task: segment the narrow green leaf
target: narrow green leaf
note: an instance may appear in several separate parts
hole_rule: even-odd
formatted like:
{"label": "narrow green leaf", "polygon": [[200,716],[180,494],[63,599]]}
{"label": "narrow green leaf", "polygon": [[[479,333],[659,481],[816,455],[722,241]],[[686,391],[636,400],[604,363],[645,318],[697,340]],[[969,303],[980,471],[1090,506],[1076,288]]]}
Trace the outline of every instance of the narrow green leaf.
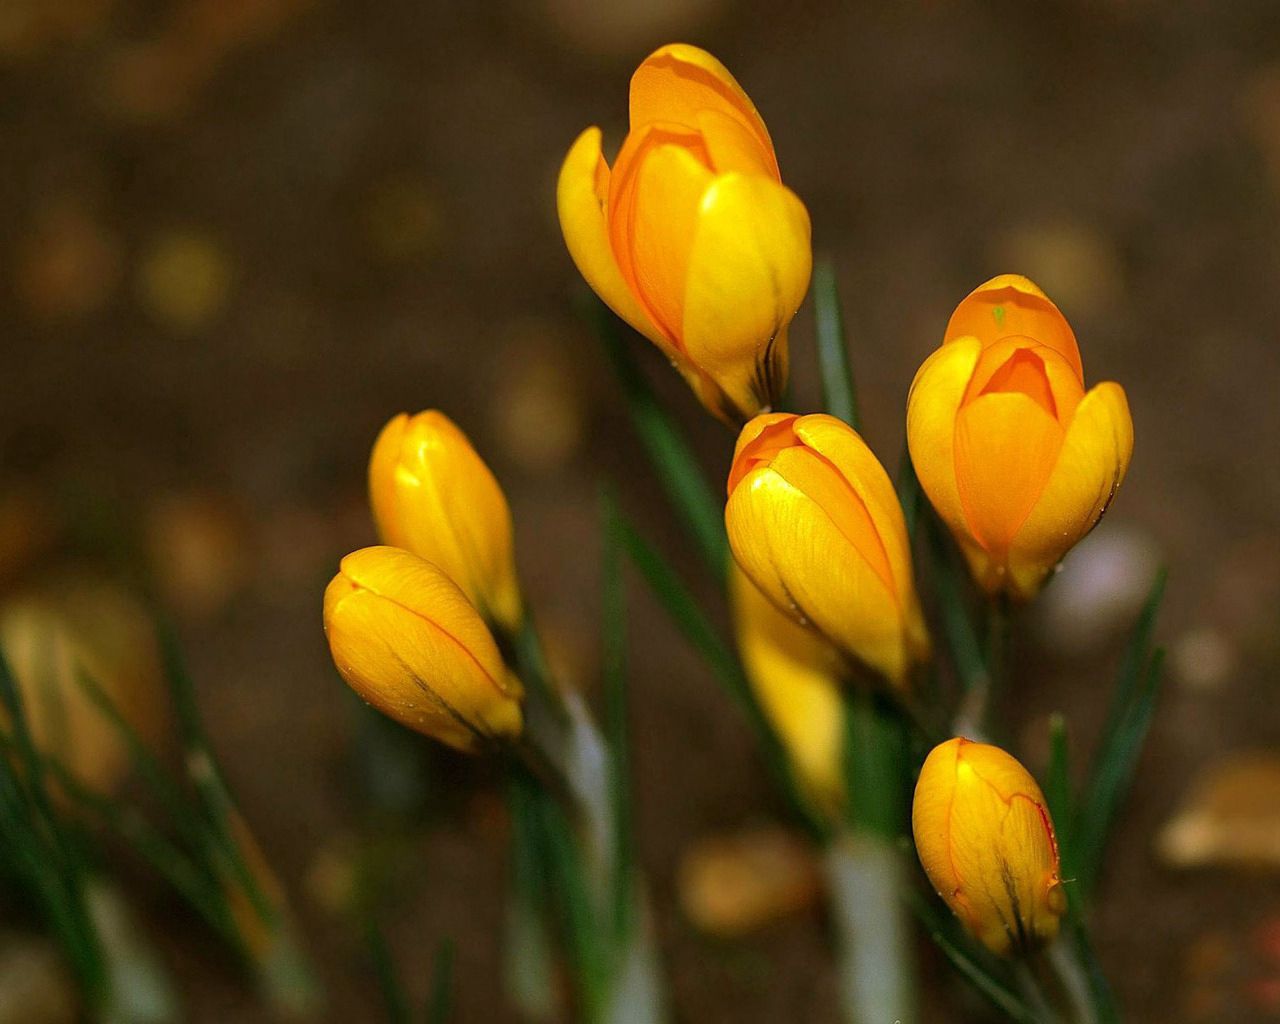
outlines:
{"label": "narrow green leaf", "polygon": [[914,541],[920,516],[923,493],[908,449],[904,446],[899,465],[896,488],[903,513],[909,540]]}
{"label": "narrow green leaf", "polygon": [[[87,788],[57,758],[45,758],[43,762],[45,772],[54,778],[70,800],[83,811],[92,813],[154,867],[161,876],[217,931],[234,938],[234,929],[215,881],[202,872],[196,864],[167,837],[156,829],[134,808],[120,804]],[[11,756],[15,754],[11,739],[0,734],[0,749]]]}
{"label": "narrow green leaf", "polygon": [[382,998],[388,1024],[409,1024],[411,1017],[409,1002],[382,931],[370,911],[365,928],[366,946]]}
{"label": "narrow green leaf", "polygon": [[770,769],[792,807],[815,835],[822,836],[829,832],[829,825],[809,805],[796,783],[784,748],[756,699],[741,665],[731,646],[720,634],[682,581],[669,564],[624,517],[620,516],[617,525],[622,545],[676,625],[706,661],[718,681],[743,712],[756,735]]}
{"label": "narrow green leaf", "polygon": [[618,320],[600,303],[593,302],[594,324],[624,392],[633,425],[664,490],[707,565],[717,578],[723,578],[727,567],[728,551],[723,520],[723,499],[713,490],[695,456],[676,424],[656,398],[633,359],[620,333]]}
{"label": "narrow green leaf", "polygon": [[967,575],[941,521],[932,510],[925,508],[923,514],[933,557],[934,579],[944,635],[958,676],[964,689],[969,692],[980,691],[989,685],[989,676],[978,631],[965,598],[964,582]]}
{"label": "narrow green leaf", "polygon": [[1072,934],[1086,977],[1097,1024],[1120,1024],[1121,1016],[1109,982],[1096,957],[1087,930],[1078,918],[1071,925]]}
{"label": "narrow green leaf", "polygon": [[520,630],[510,637],[517,674],[530,690],[530,698],[535,699],[553,715],[563,718],[564,710],[551,677],[550,669],[546,662],[544,650],[531,614],[526,613],[522,620]]}
{"label": "narrow green leaf", "polygon": [[206,830],[215,850],[229,865],[238,883],[263,923],[273,930],[281,925],[280,909],[269,899],[247,861],[232,823],[236,805],[219,768],[200,715],[192,680],[187,670],[176,635],[166,622],[160,621],[158,628],[165,673],[174,702],[184,746],[184,762],[188,775],[204,809],[208,824]]}
{"label": "narrow green leaf", "polygon": [[1146,674],[1130,710],[1111,746],[1103,756],[1099,771],[1095,775],[1081,823],[1080,857],[1078,873],[1082,892],[1090,892],[1099,872],[1111,825],[1129,790],[1155,710],[1164,655],[1163,649],[1156,649],[1149,660]]}
{"label": "narrow green leaf", "polygon": [[613,827],[611,888],[614,933],[620,945],[625,945],[625,938],[630,934],[634,904],[634,879],[629,740],[627,717],[626,614],[622,572],[622,542],[618,510],[613,496],[606,490],[601,501],[602,532],[604,541],[601,603],[606,742],[610,753],[610,799]]}
{"label": "narrow green leaf", "polygon": [[0,702],[7,716],[12,738],[7,757],[0,758],[0,844],[19,875],[21,887],[38,902],[75,975],[88,1006],[101,1010],[110,998],[110,978],[104,948],[86,902],[86,880],[89,870],[85,849],[54,809],[46,785],[46,766],[34,742],[20,689],[6,658],[0,652]]}
{"label": "narrow green leaf", "polygon": [[555,1011],[554,944],[550,914],[551,876],[534,788],[529,784],[529,775],[518,768],[512,775],[507,786],[507,798],[513,833],[510,846],[511,898],[514,902],[508,920],[505,978],[509,994],[522,1014],[537,1019],[550,1018]]}
{"label": "narrow green leaf", "polygon": [[197,848],[208,841],[208,829],[201,815],[193,811],[187,796],[174,780],[155,752],[150,748],[96,680],[86,672],[78,671],[75,676],[78,685],[114,729],[124,744],[137,777],[146,785],[176,830],[190,846]]}
{"label": "narrow green leaf", "polygon": [[959,933],[950,917],[929,897],[912,888],[908,888],[907,897],[915,914],[930,937],[961,975],[968,981],[997,1008],[1017,1024],[1043,1024],[1021,998],[997,974],[986,955]]}
{"label": "narrow green leaf", "polygon": [[431,990],[427,1006],[426,1017],[427,1024],[445,1024],[450,1014],[452,1006],[452,981],[455,947],[452,940],[445,939],[438,947],[433,970]]}
{"label": "narrow green leaf", "polygon": [[556,799],[535,781],[530,781],[536,788],[534,796],[549,869],[549,883],[557,901],[562,930],[587,1018],[593,1020],[605,1002],[608,979],[607,951],[610,945],[605,942],[593,903],[573,825]]}
{"label": "narrow green leaf", "polygon": [[1064,878],[1074,878],[1074,855],[1073,814],[1068,737],[1065,718],[1060,713],[1055,713],[1049,718],[1050,758],[1044,791],[1059,847]]}
{"label": "narrow green leaf", "polygon": [[1157,576],[1122,659],[1119,676],[1104,731],[1081,802],[1077,825],[1077,871],[1081,893],[1088,895],[1100,869],[1110,826],[1128,790],[1156,705],[1163,654],[1160,650],[1151,651],[1151,640],[1166,581],[1166,574],[1162,570]]}
{"label": "narrow green leaf", "polygon": [[1167,570],[1162,568],[1157,573],[1122,656],[1115,689],[1099,747],[1099,751],[1107,751],[1114,745],[1117,734],[1121,732],[1148,663],[1155,623],[1167,583]]}
{"label": "narrow green leaf", "polygon": [[855,382],[848,353],[841,305],[834,268],[828,259],[815,264],[813,278],[818,359],[826,412],[846,422],[856,430],[861,428]]}
{"label": "narrow green leaf", "polygon": [[628,554],[677,626],[706,660],[733,699],[759,727],[768,727],[734,652],[705,614],[699,603],[663,556],[623,517],[618,523],[619,537]]}
{"label": "narrow green leaf", "polygon": [[48,834],[60,848],[61,834],[56,827],[57,823],[46,787],[42,760],[38,755],[28,720],[21,691],[5,657],[0,653],[0,700],[9,718],[21,764],[25,767],[25,774],[17,778],[18,789],[30,804],[33,812],[33,820],[49,830]]}
{"label": "narrow green leaf", "polygon": [[905,734],[901,717],[893,708],[865,688],[847,687],[844,696],[845,719],[845,741],[843,747],[848,814],[852,827],[892,840],[902,836],[905,810]]}

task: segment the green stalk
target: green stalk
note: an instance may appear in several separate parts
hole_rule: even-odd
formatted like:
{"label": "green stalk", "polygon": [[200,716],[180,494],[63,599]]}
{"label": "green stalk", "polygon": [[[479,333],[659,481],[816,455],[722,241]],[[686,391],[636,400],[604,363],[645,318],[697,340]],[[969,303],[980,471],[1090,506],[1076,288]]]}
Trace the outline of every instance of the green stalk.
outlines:
{"label": "green stalk", "polygon": [[816,337],[825,408],[828,413],[845,421],[856,430],[861,429],[855,382],[847,348],[842,307],[833,265],[825,259],[814,264],[813,287],[816,327]]}
{"label": "green stalk", "polygon": [[622,388],[635,432],[640,440],[664,490],[707,566],[717,579],[724,579],[728,561],[728,548],[723,519],[723,495],[712,490],[698,461],[679,428],[659,402],[633,359],[618,328],[618,320],[599,301],[592,301],[593,322]]}

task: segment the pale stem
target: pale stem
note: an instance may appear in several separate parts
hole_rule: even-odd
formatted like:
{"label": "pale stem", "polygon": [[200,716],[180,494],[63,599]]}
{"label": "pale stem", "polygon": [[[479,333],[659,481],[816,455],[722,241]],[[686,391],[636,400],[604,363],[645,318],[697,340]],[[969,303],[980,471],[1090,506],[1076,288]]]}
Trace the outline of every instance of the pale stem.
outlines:
{"label": "pale stem", "polygon": [[910,918],[901,894],[906,883],[901,852],[891,839],[866,832],[853,832],[837,837],[827,849],[825,864],[831,895],[831,909],[837,934],[839,982],[844,1019],[851,1024],[882,1021],[888,1024],[913,1024],[917,1021],[911,951]]}
{"label": "pale stem", "polygon": [[[580,693],[558,689],[549,678],[535,632],[528,626],[517,640],[526,672],[539,675],[538,683],[530,687],[526,707],[526,746],[542,758],[551,770],[551,785],[563,784],[558,795],[567,799],[571,816],[579,826],[585,864],[599,913],[608,905],[608,887],[613,877],[613,839],[615,828],[609,785],[611,767],[608,748]],[[662,989],[647,900],[641,886],[636,886],[634,926],[619,949],[610,981],[610,991],[601,1015],[601,1024],[653,1024],[664,1019]],[[539,772],[545,783],[548,772]]]}
{"label": "pale stem", "polygon": [[1098,1024],[1098,1018],[1088,979],[1076,953],[1060,935],[1047,949],[1045,955],[1055,974],[1071,1010],[1071,1018],[1075,1024]]}

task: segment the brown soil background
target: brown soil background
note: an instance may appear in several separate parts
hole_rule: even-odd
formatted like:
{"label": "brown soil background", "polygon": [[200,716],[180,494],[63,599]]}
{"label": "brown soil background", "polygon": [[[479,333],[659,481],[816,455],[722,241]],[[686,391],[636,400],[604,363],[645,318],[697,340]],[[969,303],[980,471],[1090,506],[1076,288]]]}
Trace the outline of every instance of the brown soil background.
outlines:
{"label": "brown soil background", "polygon": [[[362,501],[364,461],[377,428],[396,411],[441,406],[469,432],[509,490],[526,590],[572,679],[596,685],[597,485],[614,480],[627,507],[692,570],[694,564],[633,440],[600,352],[571,309],[579,284],[558,234],[551,191],[561,156],[580,128],[598,122],[617,145],[630,70],[656,43],[683,37],[720,55],[752,95],[771,128],[786,179],[811,208],[817,249],[837,260],[870,442],[889,461],[900,451],[906,386],[960,297],[995,272],[1025,271],[1059,301],[1077,330],[1090,380],[1117,379],[1127,388],[1138,432],[1134,466],[1109,519],[1155,541],[1174,572],[1161,638],[1212,635],[1229,666],[1206,681],[1175,666],[1106,872],[1097,920],[1097,945],[1134,1022],[1275,1020],[1280,1010],[1248,995],[1259,976],[1247,937],[1280,912],[1274,873],[1176,872],[1159,864],[1151,839],[1197,772],[1227,752],[1277,744],[1280,584],[1280,219],[1280,8],[1269,2],[767,4],[748,0],[620,6],[607,16],[582,0],[471,4],[279,0],[192,3],[69,1],[0,5],[0,351],[0,484],[51,487],[75,508],[143,533],[172,495],[197,493],[233,525],[229,597],[188,608],[179,621],[217,746],[248,818],[290,889],[330,989],[330,1021],[381,1019],[360,934],[317,899],[324,871],[372,816],[353,741],[367,727],[329,664],[320,627],[320,592],[342,554],[373,539]],[[674,881],[681,853],[695,837],[781,817],[743,724],[647,594],[633,586],[633,705],[640,854],[651,881],[678,1020],[834,1021],[835,991],[819,912],[801,913],[733,944],[702,939],[679,914]],[[444,936],[457,941],[456,1020],[508,1020],[497,981],[505,832],[490,773],[442,754],[430,760],[430,811],[401,844],[384,922],[411,991],[425,993],[432,951]],[[1082,658],[1023,656],[1008,707],[1029,761],[1042,755],[1044,714],[1068,711],[1083,754],[1103,712],[1109,653]],[[193,1021],[266,1020],[221,953],[157,894],[154,930],[180,975]],[[647,351],[652,377],[688,426],[712,477],[725,473],[730,441]],[[793,328],[797,405],[816,402],[808,307]]]}

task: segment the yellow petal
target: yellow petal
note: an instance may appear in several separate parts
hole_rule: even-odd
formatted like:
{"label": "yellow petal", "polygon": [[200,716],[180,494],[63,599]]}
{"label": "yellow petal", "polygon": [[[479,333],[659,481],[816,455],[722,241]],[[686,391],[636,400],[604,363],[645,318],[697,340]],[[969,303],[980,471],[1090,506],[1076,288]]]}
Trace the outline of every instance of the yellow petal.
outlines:
{"label": "yellow petal", "polygon": [[1066,905],[1060,882],[1057,843],[1041,790],[1024,767],[1000,748],[956,738],[934,748],[922,767],[913,802],[912,823],[918,854],[931,882],[968,929],[997,955],[1034,948],[1055,936]]}
{"label": "yellow petal", "polygon": [[944,336],[944,345],[964,336],[977,337],[986,347],[1006,337],[1026,337],[1055,350],[1068,362],[1081,382],[1084,378],[1079,350],[1073,331],[1062,313],[1033,282],[1019,275],[1001,275],[979,286],[958,305],[947,326]]}
{"label": "yellow petal", "polygon": [[730,174],[716,178],[704,194],[689,255],[683,319],[683,345],[690,359],[721,388],[744,418],[772,405],[782,391],[787,373],[787,328],[807,292],[812,264],[809,217],[802,203],[789,190],[766,177]]}
{"label": "yellow petal", "polygon": [[779,177],[773,147],[766,127],[749,97],[730,73],[716,58],[702,49],[685,44],[671,44],[658,49],[644,61],[633,75],[630,92],[630,124],[633,131],[651,122],[666,122],[696,127],[700,113],[711,111],[736,121],[750,132],[761,153],[767,154],[773,177]]}
{"label": "yellow petal", "polygon": [[672,355],[670,342],[652,322],[619,271],[610,240],[605,211],[610,174],[601,152],[601,133],[599,128],[592,127],[585,130],[573,144],[562,166],[557,187],[557,207],[562,230],[571,258],[588,284],[613,311],[635,329]]}
{"label": "yellow petal", "polygon": [[733,563],[730,569],[730,591],[742,664],[764,712],[774,727],[804,787],[817,806],[827,812],[834,812],[843,799],[843,706],[840,693],[841,658],[831,645],[778,610]]}
{"label": "yellow petal", "polygon": [[956,477],[955,437],[956,417],[981,353],[981,344],[976,338],[968,337],[940,347],[920,366],[909,392],[907,412],[907,439],[912,462],[922,489],[941,518],[965,548],[973,548],[977,545],[968,535],[968,527]]}
{"label": "yellow petal", "polygon": [[[771,412],[758,414],[741,428],[735,446],[726,492],[731,495],[740,480],[761,460],[767,461],[773,454],[794,442],[794,424],[799,418],[796,414],[785,412]],[[773,436],[774,440],[760,440],[767,434]]]}
{"label": "yellow petal", "polygon": [[800,416],[795,425],[795,434],[809,448],[818,453],[838,470],[841,479],[854,493],[869,519],[885,564],[884,575],[904,606],[914,603],[914,586],[911,556],[905,521],[895,488],[878,459],[856,433],[840,420],[825,414]]}
{"label": "yellow petal", "polygon": [[796,445],[779,452],[769,463],[769,468],[823,511],[848,543],[876,575],[896,602],[897,593],[884,544],[877,532],[872,518],[859,492],[829,460],[818,455],[806,445]]}
{"label": "yellow petal", "polygon": [[381,538],[386,544],[406,549],[440,568],[482,613],[512,632],[520,625],[522,606],[514,558],[511,513],[502,489],[465,434],[445,414],[432,409],[410,417],[401,413],[381,432],[369,461],[369,484],[371,504]]}
{"label": "yellow petal", "polygon": [[904,683],[908,664],[899,609],[894,594],[822,509],[771,469],[763,467],[750,472],[730,497],[726,508],[726,522],[732,551],[739,566],[776,606],[803,619],[847,655],[863,663],[896,684]]}
{"label": "yellow petal", "polygon": [[713,169],[718,174],[736,172],[757,175],[779,181],[773,152],[760,149],[758,137],[739,120],[713,110],[707,110],[698,113],[696,124],[701,134]]}
{"label": "yellow petal", "polygon": [[[863,662],[901,685],[908,665],[927,651],[928,642],[913,583],[905,523],[886,473],[855,431],[841,421],[826,415],[762,414],[742,429],[730,473],[726,521],[735,558],[742,569],[780,609],[811,625],[853,660]],[[890,619],[895,624],[891,635],[877,632]]]}
{"label": "yellow petal", "polygon": [[507,671],[491,634],[464,595],[439,569],[406,551],[389,547],[370,547],[348,555],[325,593],[324,620],[333,660],[344,678],[363,699],[403,724],[465,751],[477,749],[483,739],[518,735],[522,726],[519,683]]}
{"label": "yellow petal", "polygon": [[610,239],[619,270],[653,322],[677,350],[685,350],[681,329],[692,240],[703,198],[713,179],[699,134],[682,132],[665,125],[651,125],[628,136],[618,157],[611,182],[608,209]]}
{"label": "yellow petal", "polygon": [[1118,384],[1108,382],[1096,386],[1082,398],[1067,429],[1058,459],[1035,505],[1016,534],[1009,553],[1009,572],[1020,596],[1033,597],[1049,571],[1101,518],[1125,476],[1133,448],[1133,427],[1125,393]]}
{"label": "yellow petal", "polygon": [[[1056,420],[1031,397],[1019,392],[984,394],[961,408],[956,420],[955,461],[958,487],[969,533],[994,559],[1002,561],[1011,541],[1039,497],[1052,470],[1062,442],[1063,430]],[[992,586],[997,581],[983,581],[984,585]]]}
{"label": "yellow petal", "polygon": [[380,539],[388,546],[407,548],[406,533],[408,524],[399,513],[399,503],[397,495],[396,474],[410,417],[408,413],[400,413],[392,418],[379,433],[370,456],[368,471],[368,480],[370,504]]}

